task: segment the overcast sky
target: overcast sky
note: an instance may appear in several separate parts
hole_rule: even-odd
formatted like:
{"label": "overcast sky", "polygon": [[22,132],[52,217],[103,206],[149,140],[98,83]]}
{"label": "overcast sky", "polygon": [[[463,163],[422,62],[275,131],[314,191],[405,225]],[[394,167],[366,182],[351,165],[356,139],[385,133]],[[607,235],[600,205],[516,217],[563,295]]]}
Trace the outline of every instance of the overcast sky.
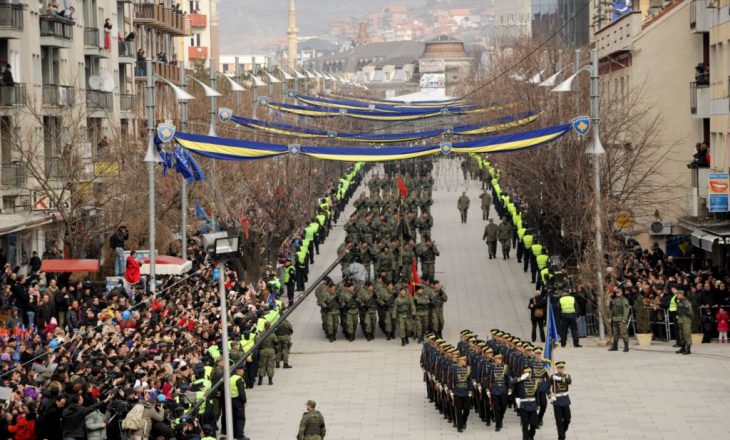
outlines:
{"label": "overcast sky", "polygon": [[[289,0],[218,0],[218,11],[220,19],[221,48],[222,54],[242,54],[254,51],[271,38],[286,36],[287,14]],[[319,35],[327,31],[330,19],[343,17],[362,16],[387,4],[422,5],[426,0],[297,0],[299,36]]]}

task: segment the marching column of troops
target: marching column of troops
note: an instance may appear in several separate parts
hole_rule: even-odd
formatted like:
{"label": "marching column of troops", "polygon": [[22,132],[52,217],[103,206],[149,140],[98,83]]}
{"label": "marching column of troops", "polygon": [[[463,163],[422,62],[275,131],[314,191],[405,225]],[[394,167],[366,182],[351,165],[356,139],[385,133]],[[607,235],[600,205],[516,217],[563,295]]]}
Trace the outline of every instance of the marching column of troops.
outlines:
{"label": "marching column of troops", "polygon": [[458,345],[454,347],[434,334],[429,334],[423,345],[421,361],[428,397],[439,412],[460,432],[465,431],[470,410],[474,409],[482,422],[489,426],[494,425],[497,432],[503,429],[504,416],[508,408],[513,408],[519,416],[524,440],[533,439],[536,431],[542,426],[548,402],[552,403],[559,440],[565,439],[571,418],[569,388],[572,382],[571,376],[565,372],[565,362],[555,362],[555,371],[551,373],[549,367],[550,363],[542,357],[542,349],[502,331],[495,329],[491,331],[492,338],[484,342],[468,330],[463,330]]}
{"label": "marching column of troops", "polygon": [[[433,221],[431,214],[433,179],[430,172],[432,165],[429,161],[401,168],[399,174],[390,169],[390,173],[384,176],[375,175],[368,183],[369,195],[362,193],[354,203],[356,210],[344,226],[347,236],[337,252],[341,257],[342,281],[338,283],[327,277],[314,293],[321,310],[323,331],[331,343],[337,339],[340,327],[347,340],[354,341],[359,325],[367,341],[374,340],[376,328],[380,328],[387,340],[396,339],[396,331],[403,347],[409,343],[412,336],[422,342],[427,332],[432,332],[440,336],[444,325],[443,307],[449,298],[435,276],[435,264],[439,251],[431,236]],[[420,262],[420,283],[415,283],[418,273],[416,262]]]}

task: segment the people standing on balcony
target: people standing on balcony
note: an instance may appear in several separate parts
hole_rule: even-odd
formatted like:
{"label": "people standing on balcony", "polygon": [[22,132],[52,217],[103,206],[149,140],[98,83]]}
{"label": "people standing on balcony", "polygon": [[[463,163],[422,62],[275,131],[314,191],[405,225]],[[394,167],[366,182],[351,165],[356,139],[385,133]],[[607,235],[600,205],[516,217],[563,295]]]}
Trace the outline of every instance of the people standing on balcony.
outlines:
{"label": "people standing on balcony", "polygon": [[111,51],[111,36],[112,26],[111,22],[109,18],[106,18],[103,26],[104,30],[104,49],[107,51]]}
{"label": "people standing on balcony", "polygon": [[709,76],[710,74],[708,66],[703,62],[697,64],[695,68],[695,82],[699,85],[709,85]]}
{"label": "people standing on balcony", "polygon": [[2,83],[1,85],[6,87],[10,87],[14,86],[14,79],[11,70],[11,66],[7,63],[4,70],[2,74]]}
{"label": "people standing on balcony", "polygon": [[693,161],[687,166],[690,168],[706,168],[710,166],[710,161],[709,144],[706,142],[697,143],[695,147],[696,151],[693,155]]}
{"label": "people standing on balcony", "polygon": [[135,76],[146,76],[146,54],[144,49],[140,48],[137,52],[136,56],[137,62]]}

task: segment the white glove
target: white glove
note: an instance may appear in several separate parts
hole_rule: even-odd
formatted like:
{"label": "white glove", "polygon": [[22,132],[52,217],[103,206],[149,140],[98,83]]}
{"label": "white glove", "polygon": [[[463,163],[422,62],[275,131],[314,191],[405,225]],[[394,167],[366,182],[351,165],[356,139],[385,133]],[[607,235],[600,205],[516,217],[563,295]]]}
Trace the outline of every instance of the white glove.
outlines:
{"label": "white glove", "polygon": [[482,387],[480,386],[478,386],[478,390],[481,394],[482,390]]}
{"label": "white glove", "polygon": [[489,391],[487,391],[487,395],[490,399],[491,397],[491,392]]}
{"label": "white glove", "polygon": [[449,393],[451,398],[455,397],[454,396],[453,392]]}
{"label": "white glove", "polygon": [[511,396],[513,392],[512,392],[511,388],[509,391],[508,389],[508,396]]}
{"label": "white glove", "polygon": [[515,401],[518,408],[519,408],[521,403],[521,399],[520,398],[516,398]]}
{"label": "white glove", "polygon": [[473,380],[472,383],[475,388],[477,385],[477,381],[475,380]]}
{"label": "white glove", "polygon": [[468,394],[469,397],[472,397],[472,393],[471,390]]}
{"label": "white glove", "polygon": [[528,373],[524,373],[524,374],[520,376],[520,380],[524,381],[525,380],[529,377],[529,374]]}
{"label": "white glove", "polygon": [[550,395],[552,396],[549,398],[550,403],[554,403],[557,399],[554,395]]}
{"label": "white glove", "polygon": [[554,381],[558,382],[562,381],[562,377],[561,377],[557,375],[553,375],[552,377]]}

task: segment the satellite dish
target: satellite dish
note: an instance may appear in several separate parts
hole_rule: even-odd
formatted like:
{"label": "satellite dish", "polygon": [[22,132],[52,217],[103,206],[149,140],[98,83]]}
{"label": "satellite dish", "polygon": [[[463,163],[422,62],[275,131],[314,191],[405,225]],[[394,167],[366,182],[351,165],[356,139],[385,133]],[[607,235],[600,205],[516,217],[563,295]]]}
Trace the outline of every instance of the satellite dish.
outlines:
{"label": "satellite dish", "polygon": [[102,90],[103,81],[101,77],[99,76],[94,75],[89,77],[89,87],[93,90]]}
{"label": "satellite dish", "polygon": [[114,78],[111,72],[107,71],[103,71],[99,76],[102,82],[101,89],[106,92],[112,92],[115,87],[115,83]]}

